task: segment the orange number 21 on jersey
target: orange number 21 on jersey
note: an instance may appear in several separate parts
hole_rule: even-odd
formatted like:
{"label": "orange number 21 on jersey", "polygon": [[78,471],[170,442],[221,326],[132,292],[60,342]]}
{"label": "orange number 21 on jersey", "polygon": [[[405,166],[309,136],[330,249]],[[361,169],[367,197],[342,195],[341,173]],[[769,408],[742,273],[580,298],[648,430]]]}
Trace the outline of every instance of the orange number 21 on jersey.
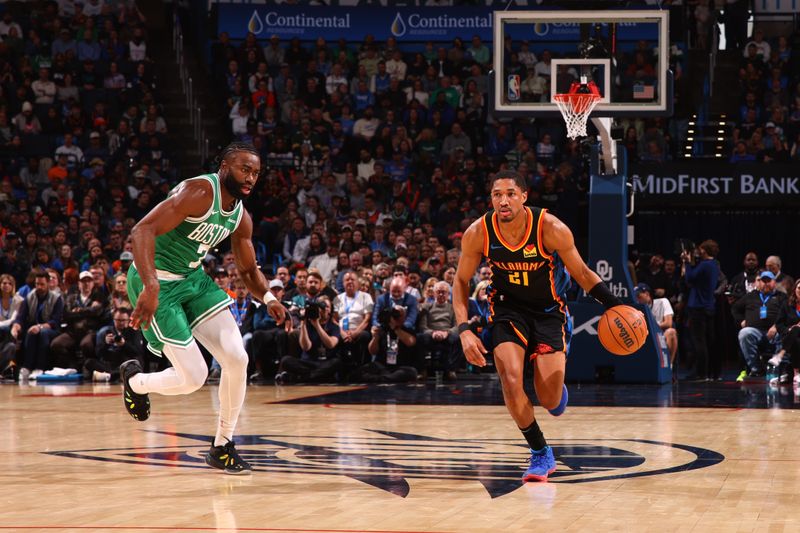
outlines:
{"label": "orange number 21 on jersey", "polygon": [[513,284],[528,286],[529,285],[528,278],[528,271],[524,271],[520,272],[509,272],[509,282]]}

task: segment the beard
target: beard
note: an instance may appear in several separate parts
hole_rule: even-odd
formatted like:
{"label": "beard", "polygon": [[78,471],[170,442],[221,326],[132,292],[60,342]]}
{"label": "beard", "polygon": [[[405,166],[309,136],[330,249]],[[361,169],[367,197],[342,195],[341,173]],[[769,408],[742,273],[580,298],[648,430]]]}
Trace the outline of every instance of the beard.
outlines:
{"label": "beard", "polygon": [[241,189],[241,185],[236,181],[231,172],[228,172],[222,181],[222,183],[225,188],[231,196],[238,200],[244,200],[248,198],[249,194],[244,193]]}

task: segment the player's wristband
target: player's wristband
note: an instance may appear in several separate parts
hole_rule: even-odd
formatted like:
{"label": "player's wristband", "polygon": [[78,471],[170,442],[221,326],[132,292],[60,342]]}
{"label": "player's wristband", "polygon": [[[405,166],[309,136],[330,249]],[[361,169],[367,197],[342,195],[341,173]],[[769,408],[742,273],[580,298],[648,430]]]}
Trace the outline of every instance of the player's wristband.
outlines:
{"label": "player's wristband", "polygon": [[266,304],[268,304],[273,301],[278,301],[278,299],[274,296],[270,290],[267,290],[263,297],[262,296],[262,301]]}
{"label": "player's wristband", "polygon": [[613,294],[602,280],[590,290],[588,294],[594,298],[603,305],[606,309],[623,304],[622,300]]}
{"label": "player's wristband", "polygon": [[467,322],[463,322],[458,325],[457,330],[459,335],[462,333],[466,331],[471,331],[471,328],[469,323]]}

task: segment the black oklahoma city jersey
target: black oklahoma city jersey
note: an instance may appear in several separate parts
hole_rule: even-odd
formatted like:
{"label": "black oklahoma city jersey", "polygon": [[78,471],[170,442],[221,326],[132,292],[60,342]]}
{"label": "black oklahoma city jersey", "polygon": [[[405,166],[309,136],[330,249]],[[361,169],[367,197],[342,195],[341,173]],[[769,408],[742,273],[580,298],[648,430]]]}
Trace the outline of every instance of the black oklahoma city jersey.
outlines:
{"label": "black oklahoma city jersey", "polygon": [[533,311],[549,313],[557,311],[564,315],[567,314],[565,294],[570,282],[569,274],[557,252],[548,253],[542,243],[542,227],[546,209],[535,207],[525,207],[526,227],[523,239],[515,245],[507,242],[501,234],[497,215],[495,211],[491,210],[485,214],[482,221],[485,232],[483,255],[487,258],[492,273],[490,287],[486,290],[490,303],[490,318],[494,316],[494,307],[501,302]]}

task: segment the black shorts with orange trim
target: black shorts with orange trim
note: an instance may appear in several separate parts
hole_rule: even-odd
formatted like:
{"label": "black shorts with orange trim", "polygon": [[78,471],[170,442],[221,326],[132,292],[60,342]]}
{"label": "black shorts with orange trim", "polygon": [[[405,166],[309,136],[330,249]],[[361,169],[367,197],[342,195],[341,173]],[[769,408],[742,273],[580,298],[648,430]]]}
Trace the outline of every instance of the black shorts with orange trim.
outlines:
{"label": "black shorts with orange trim", "polygon": [[512,342],[523,347],[527,356],[532,360],[542,354],[557,352],[567,352],[571,338],[571,322],[568,317],[558,309],[547,312],[523,308],[504,302],[495,304],[492,318],[491,335],[493,348],[504,342]]}

